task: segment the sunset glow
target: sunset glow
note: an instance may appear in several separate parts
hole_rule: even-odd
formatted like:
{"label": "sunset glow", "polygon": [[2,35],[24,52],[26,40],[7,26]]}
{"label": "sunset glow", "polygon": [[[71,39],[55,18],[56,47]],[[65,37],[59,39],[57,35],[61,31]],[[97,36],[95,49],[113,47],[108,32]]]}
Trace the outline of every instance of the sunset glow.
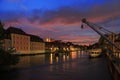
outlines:
{"label": "sunset glow", "polygon": [[84,17],[86,17],[89,21],[99,25],[115,32],[120,32],[120,0],[76,0],[32,0],[0,0],[0,20],[5,24],[5,28],[7,28],[11,26],[17,27],[22,29],[27,33],[34,34],[39,36],[45,40],[45,38],[49,37],[56,40],[61,40],[67,42],[75,42],[79,44],[91,44],[95,42],[99,39],[99,35],[87,26],[85,24],[85,28],[83,29],[80,28],[81,24],[81,19]]}

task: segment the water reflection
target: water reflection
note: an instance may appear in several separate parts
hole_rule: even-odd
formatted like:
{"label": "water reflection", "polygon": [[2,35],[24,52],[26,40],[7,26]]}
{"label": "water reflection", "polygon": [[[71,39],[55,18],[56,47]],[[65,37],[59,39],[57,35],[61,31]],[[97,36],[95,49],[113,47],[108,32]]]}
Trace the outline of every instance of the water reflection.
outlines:
{"label": "water reflection", "polygon": [[71,52],[71,58],[74,59],[77,57],[77,53],[75,52]]}
{"label": "water reflection", "polygon": [[13,67],[26,67],[39,65],[43,65],[46,64],[44,65],[49,64],[54,64],[64,62],[71,60],[73,60],[77,58],[80,58],[81,53],[79,52],[72,52],[68,54],[62,54],[58,56],[55,56],[55,55],[51,53],[52,54],[44,54],[40,55],[28,56],[21,56],[20,59],[19,63]]}
{"label": "water reflection", "polygon": [[83,53],[84,55],[83,55],[79,52],[71,52],[73,53],[69,53],[69,55],[65,55],[65,54],[58,56],[53,55],[55,54],[47,54],[31,56],[27,56],[21,57],[21,60],[19,64],[15,66],[25,67],[26,66],[31,66],[28,68],[16,68],[16,70],[10,71],[9,71],[6,73],[5,74],[3,73],[0,74],[0,80],[10,80],[8,79],[15,80],[112,80],[109,77],[107,72],[108,72],[106,68],[106,64],[104,60],[100,58],[96,59],[88,59],[87,55],[85,58],[85,56],[83,56],[87,54]]}
{"label": "water reflection", "polygon": [[58,64],[59,59],[58,55],[57,57],[56,55],[56,61]]}
{"label": "water reflection", "polygon": [[53,54],[51,52],[50,57],[50,64],[53,64]]}
{"label": "water reflection", "polygon": [[21,56],[20,59],[19,63],[13,67],[26,67],[40,64],[44,64],[45,62],[45,55],[37,55],[35,56]]}
{"label": "water reflection", "polygon": [[66,57],[67,56],[63,55],[63,61],[66,61]]}

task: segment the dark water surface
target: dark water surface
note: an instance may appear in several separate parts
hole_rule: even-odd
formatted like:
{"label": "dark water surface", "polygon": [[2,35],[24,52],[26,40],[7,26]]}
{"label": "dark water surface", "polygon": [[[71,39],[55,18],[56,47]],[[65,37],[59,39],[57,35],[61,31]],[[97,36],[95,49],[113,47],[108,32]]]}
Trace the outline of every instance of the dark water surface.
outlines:
{"label": "dark water surface", "polygon": [[16,68],[7,72],[1,72],[0,75],[0,80],[112,80],[110,76],[109,71],[108,71],[106,62],[104,58],[99,58],[89,59],[87,53],[85,52],[73,52],[67,55],[62,55],[56,56],[52,54],[47,54],[31,56],[27,56],[21,57],[20,62],[15,66]]}

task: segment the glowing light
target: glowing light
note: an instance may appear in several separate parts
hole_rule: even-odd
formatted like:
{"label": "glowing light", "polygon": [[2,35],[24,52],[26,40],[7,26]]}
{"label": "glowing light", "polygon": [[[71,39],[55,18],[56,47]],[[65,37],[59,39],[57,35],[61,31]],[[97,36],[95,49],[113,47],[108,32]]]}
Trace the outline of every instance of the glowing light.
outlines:
{"label": "glowing light", "polygon": [[74,59],[77,57],[77,56],[76,52],[71,52],[71,58]]}
{"label": "glowing light", "polygon": [[50,54],[50,64],[53,64],[53,54]]}
{"label": "glowing light", "polygon": [[58,56],[57,58],[56,56],[56,62],[60,61],[59,60]]}
{"label": "glowing light", "polygon": [[63,57],[63,61],[66,61],[66,58],[64,54]]}

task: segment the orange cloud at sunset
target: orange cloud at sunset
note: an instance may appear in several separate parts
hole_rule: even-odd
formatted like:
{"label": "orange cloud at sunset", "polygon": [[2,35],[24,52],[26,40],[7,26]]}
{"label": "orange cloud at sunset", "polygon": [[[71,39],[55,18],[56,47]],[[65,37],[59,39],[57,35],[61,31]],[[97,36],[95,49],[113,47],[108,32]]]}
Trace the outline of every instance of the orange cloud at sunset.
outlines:
{"label": "orange cloud at sunset", "polygon": [[[111,23],[113,20],[113,18],[115,22],[113,22],[117,25],[114,29],[118,31],[120,29],[120,11],[119,7],[120,7],[119,3],[120,1],[118,0],[113,1],[109,2],[105,2],[104,4],[99,4],[91,5],[90,7],[86,7],[89,5],[82,5],[82,4],[78,6],[79,5],[74,4],[71,6],[61,6],[54,9],[50,9],[42,10],[41,8],[39,9],[34,9],[32,8],[29,12],[29,8],[28,10],[27,5],[22,4],[21,1],[15,2],[10,0],[12,4],[13,3],[17,3],[21,5],[21,6],[17,6],[19,7],[23,6],[23,7],[27,8],[25,10],[21,8],[20,9],[19,11],[13,10],[6,10],[8,11],[2,10],[0,12],[0,17],[1,21],[5,23],[5,28],[7,28],[10,26],[19,27],[17,28],[22,28],[25,32],[33,34],[38,35],[43,38],[50,37],[57,40],[60,40],[74,42],[85,42],[91,44],[90,42],[94,42],[98,40],[99,39],[99,35],[96,33],[86,25],[85,26],[83,30],[82,31],[80,27],[81,25],[81,19],[85,17],[91,22],[92,22],[101,26],[101,25],[104,26],[109,29],[113,24]],[[110,27],[108,27],[104,24],[109,24]],[[90,37],[93,36],[95,37]],[[117,29],[118,27],[119,29]]]}

